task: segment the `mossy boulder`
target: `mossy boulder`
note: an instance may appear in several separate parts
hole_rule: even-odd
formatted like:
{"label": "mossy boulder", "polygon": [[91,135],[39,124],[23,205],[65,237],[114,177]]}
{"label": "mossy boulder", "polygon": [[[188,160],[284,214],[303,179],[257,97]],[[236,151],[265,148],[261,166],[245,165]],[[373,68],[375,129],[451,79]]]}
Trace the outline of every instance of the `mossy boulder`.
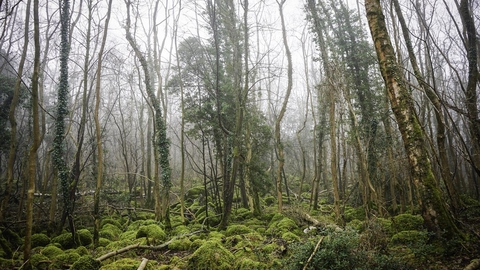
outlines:
{"label": "mossy boulder", "polygon": [[345,209],[344,213],[344,217],[346,222],[349,222],[355,219],[362,221],[364,221],[366,216],[365,215],[365,211],[363,207],[351,208],[353,207],[346,206]]}
{"label": "mossy boulder", "polygon": [[239,235],[244,234],[251,233],[254,231],[245,225],[239,224],[233,224],[229,226],[228,227],[225,233],[226,236]]}
{"label": "mossy boulder", "polygon": [[57,236],[52,239],[51,238],[51,242],[60,244],[63,249],[69,249],[74,247],[75,245],[75,243],[70,232],[66,232],[68,233],[64,233]]}
{"label": "mossy boulder", "polygon": [[300,241],[300,237],[295,234],[291,232],[286,232],[282,234],[282,239],[283,239],[289,243],[296,242],[296,241]]}
{"label": "mossy boulder", "polygon": [[133,231],[127,231],[120,234],[118,238],[120,239],[118,240],[128,240],[132,241],[136,239],[137,231],[135,230],[136,231],[131,230]]}
{"label": "mossy boulder", "polygon": [[189,258],[187,268],[190,269],[208,269],[213,270],[232,269],[235,259],[234,255],[217,241],[206,241],[203,245],[198,248]]}
{"label": "mossy boulder", "polygon": [[88,255],[90,254],[86,247],[82,246],[78,247],[75,250],[75,252],[79,254],[81,256]]}
{"label": "mossy boulder", "polygon": [[405,230],[399,232],[392,236],[391,241],[392,244],[397,245],[414,245],[426,242],[428,238],[428,234],[427,233],[423,231],[411,230]]}
{"label": "mossy boulder", "polygon": [[[128,258],[122,258],[111,263],[104,265],[99,269],[104,270],[136,270],[142,261],[138,259]],[[153,262],[149,260],[145,269],[153,269],[154,260]]]}
{"label": "mossy boulder", "polygon": [[33,234],[31,237],[31,244],[32,248],[39,247],[43,247],[48,245],[49,243],[50,245],[50,239],[46,234],[40,233],[36,233],[38,234]]}
{"label": "mossy boulder", "polygon": [[264,199],[265,204],[268,206],[272,206],[276,201],[276,199],[272,196],[266,196]]}
{"label": "mossy boulder", "polygon": [[187,191],[185,195],[185,199],[188,200],[192,201],[192,202],[200,196],[200,194],[204,194],[204,187],[202,186],[197,186],[193,187],[188,190]]}
{"label": "mossy boulder", "polygon": [[240,221],[248,220],[252,218],[253,217],[253,213],[248,209],[244,208],[238,208],[233,214],[232,218],[235,220]]}
{"label": "mossy boulder", "polygon": [[78,241],[79,239],[78,243],[83,246],[87,246],[93,243],[93,236],[91,232],[87,229],[79,229],[81,230],[77,230],[76,235],[77,233]]}
{"label": "mossy boulder", "polygon": [[78,260],[81,256],[74,250],[69,250],[64,253],[59,255],[54,258],[54,262],[50,266],[49,268],[58,269],[63,269],[68,268]]}
{"label": "mossy boulder", "polygon": [[175,235],[181,235],[186,234],[190,232],[190,230],[187,226],[183,225],[177,225],[179,226],[175,226],[172,232]]}
{"label": "mossy boulder", "polygon": [[119,236],[122,232],[122,230],[116,226],[110,223],[108,223],[104,225],[99,232],[99,236],[105,238],[109,239],[109,240],[113,241],[117,240]]}
{"label": "mossy boulder", "polygon": [[[51,262],[50,258],[40,253],[36,253],[38,254],[33,254],[30,259],[31,265],[32,265],[34,269],[47,269]],[[2,268],[3,269],[11,269],[10,267],[6,267],[5,265],[0,265]]]}
{"label": "mossy boulder", "polygon": [[93,258],[91,255],[81,256],[71,267],[70,270],[96,270],[100,269],[101,263]]}
{"label": "mossy boulder", "polygon": [[267,269],[265,265],[259,262],[247,257],[243,257],[236,260],[235,265],[235,269],[242,270],[262,269]]}
{"label": "mossy boulder", "polygon": [[139,238],[146,237],[148,242],[150,240],[154,242],[158,242],[166,239],[166,234],[162,228],[159,225],[155,224],[150,224],[145,226],[141,226],[137,232],[136,236],[137,240]]}
{"label": "mossy boulder", "polygon": [[395,231],[397,232],[415,230],[421,230],[423,227],[424,222],[423,218],[419,215],[405,214],[401,214],[394,217],[393,218],[392,225]]}
{"label": "mossy boulder", "polygon": [[181,251],[186,251],[190,249],[192,245],[192,241],[191,241],[187,238],[181,238],[183,239],[178,239],[174,240],[168,245],[168,249],[170,250]]}
{"label": "mossy boulder", "polygon": [[299,229],[296,223],[291,219],[280,214],[279,215],[275,215],[270,223],[266,232],[267,235],[276,236],[281,236],[285,233],[294,231]]}
{"label": "mossy boulder", "polygon": [[48,245],[48,246],[43,249],[42,248],[41,254],[42,254],[50,259],[53,259],[58,256],[64,253],[65,252],[56,246],[52,245]]}
{"label": "mossy boulder", "polygon": [[111,243],[111,241],[110,240],[106,238],[100,237],[99,239],[98,246],[101,247],[105,247]]}
{"label": "mossy boulder", "polygon": [[115,219],[110,218],[106,218],[102,220],[100,224],[100,227],[103,228],[106,224],[110,224],[115,226],[120,229],[122,228],[122,226],[120,222]]}
{"label": "mossy boulder", "polygon": [[144,220],[137,220],[133,222],[128,226],[127,231],[137,231],[140,227],[152,224],[158,224],[156,223],[158,222],[153,219],[148,219]]}

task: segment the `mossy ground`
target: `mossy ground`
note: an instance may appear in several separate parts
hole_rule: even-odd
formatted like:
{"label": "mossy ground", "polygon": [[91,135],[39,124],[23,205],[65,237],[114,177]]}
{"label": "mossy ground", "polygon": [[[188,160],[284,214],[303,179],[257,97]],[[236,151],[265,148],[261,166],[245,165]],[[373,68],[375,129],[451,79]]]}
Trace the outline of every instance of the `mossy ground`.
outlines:
{"label": "mossy ground", "polygon": [[[437,240],[424,228],[422,217],[418,215],[402,214],[387,218],[365,218],[362,208],[346,207],[345,214],[346,227],[338,227],[328,213],[324,213],[330,206],[324,202],[321,211],[309,211],[307,206],[300,204],[296,206],[286,206],[285,211],[278,213],[275,205],[265,208],[262,215],[253,216],[247,208],[233,209],[230,225],[221,232],[213,225],[207,230],[206,224],[194,218],[183,223],[179,217],[172,217],[173,229],[166,230],[161,222],[151,219],[151,214],[137,215],[135,219],[128,220],[120,215],[105,216],[101,223],[99,247],[94,249],[92,242],[92,227],[84,227],[77,231],[77,242],[73,243],[70,231],[56,236],[45,232],[36,233],[32,236],[33,246],[31,261],[34,269],[137,269],[144,257],[148,259],[147,269],[302,269],[318,241],[323,239],[312,259],[312,266],[306,269],[462,269],[471,259],[480,256],[478,243],[473,241],[467,242],[451,241],[447,243]],[[138,249],[123,253],[101,262],[94,260],[100,256],[112,251],[137,243],[144,245],[160,245],[173,238],[176,238],[161,250]],[[19,268],[22,264],[22,256],[20,252],[14,253],[10,259],[5,258],[5,251],[0,250],[0,269]],[[23,239],[10,231],[4,243],[14,243],[21,247]],[[312,225],[306,218],[307,215],[316,221],[315,228],[305,233],[304,229]],[[193,204],[199,215],[204,213],[195,198]],[[191,235],[186,235],[200,229],[205,231]],[[456,261],[448,260],[444,258],[456,258]],[[197,193],[191,192],[192,198]]]}

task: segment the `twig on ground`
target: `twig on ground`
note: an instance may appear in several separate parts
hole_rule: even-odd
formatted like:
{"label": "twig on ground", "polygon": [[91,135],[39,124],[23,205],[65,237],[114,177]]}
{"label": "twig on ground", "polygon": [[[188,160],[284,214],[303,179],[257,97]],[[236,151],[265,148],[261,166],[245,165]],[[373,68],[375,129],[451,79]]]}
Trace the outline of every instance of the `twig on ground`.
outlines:
{"label": "twig on ground", "polygon": [[324,236],[322,236],[317,243],[312,253],[309,258],[305,264],[305,265],[303,269],[304,270],[306,270],[308,265],[311,261],[316,253],[320,245],[324,238]]}

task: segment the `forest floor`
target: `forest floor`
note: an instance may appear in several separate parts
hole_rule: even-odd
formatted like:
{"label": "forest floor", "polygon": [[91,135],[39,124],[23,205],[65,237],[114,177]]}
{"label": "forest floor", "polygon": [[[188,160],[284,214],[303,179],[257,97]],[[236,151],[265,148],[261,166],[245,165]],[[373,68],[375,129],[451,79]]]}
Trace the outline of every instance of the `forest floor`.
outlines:
{"label": "forest floor", "polygon": [[[227,230],[219,231],[216,227],[220,217],[213,214],[213,204],[209,204],[207,214],[204,205],[197,200],[187,205],[188,219],[182,220],[179,214],[179,205],[172,207],[171,215],[172,229],[168,230],[160,223],[154,220],[154,214],[148,210],[131,207],[106,207],[101,225],[99,246],[94,249],[92,241],[93,225],[90,214],[76,216],[77,236],[76,244],[68,231],[56,236],[43,226],[38,225],[32,237],[32,252],[31,263],[35,269],[206,269],[417,269],[463,269],[475,259],[480,257],[480,203],[471,199],[458,220],[467,240],[447,240],[427,232],[423,226],[423,220],[420,216],[406,213],[387,218],[372,217],[366,218],[363,208],[344,207],[343,225],[334,222],[332,205],[320,204],[319,210],[310,210],[307,204],[297,202],[287,205],[280,214],[271,199],[266,198],[270,205],[265,206],[261,215],[255,217],[247,208],[235,208]],[[2,230],[0,257],[0,269],[21,269],[23,264],[22,245],[21,230],[4,224]]]}

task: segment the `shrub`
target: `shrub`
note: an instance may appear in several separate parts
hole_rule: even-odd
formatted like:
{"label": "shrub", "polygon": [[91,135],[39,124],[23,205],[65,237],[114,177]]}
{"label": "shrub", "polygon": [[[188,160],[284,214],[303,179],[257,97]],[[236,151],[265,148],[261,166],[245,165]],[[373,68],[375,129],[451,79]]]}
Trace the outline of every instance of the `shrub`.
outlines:
{"label": "shrub", "polygon": [[411,246],[420,244],[424,244],[428,239],[428,235],[426,232],[414,230],[404,230],[406,231],[401,231],[398,233],[392,236],[391,240],[392,244],[397,245],[411,245]]}
{"label": "shrub", "polygon": [[365,210],[361,207],[354,208],[346,206],[344,213],[345,221],[345,222],[349,222],[355,219],[362,221],[366,220],[365,219]]}
{"label": "shrub", "polygon": [[235,259],[234,255],[217,241],[206,241],[203,245],[198,248],[191,256],[188,261],[187,269],[208,269],[215,270],[228,269],[232,269]]}
{"label": "shrub", "polygon": [[32,248],[39,247],[39,246],[41,247],[48,246],[46,245],[50,244],[50,238],[46,235],[42,233],[37,233],[39,234],[33,234],[31,237],[31,244]]}

